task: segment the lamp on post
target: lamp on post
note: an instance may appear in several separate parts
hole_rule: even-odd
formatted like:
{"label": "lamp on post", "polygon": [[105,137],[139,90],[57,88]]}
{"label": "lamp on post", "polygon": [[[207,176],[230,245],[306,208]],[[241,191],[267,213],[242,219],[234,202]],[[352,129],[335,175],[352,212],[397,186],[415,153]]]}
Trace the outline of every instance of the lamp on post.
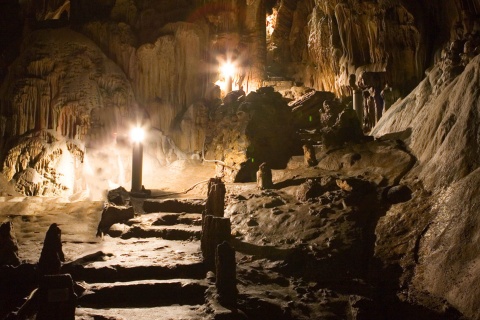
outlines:
{"label": "lamp on post", "polygon": [[143,141],[145,133],[143,129],[139,127],[136,127],[132,129],[130,133],[133,144],[132,157],[132,183],[131,192],[137,193],[142,192],[142,178],[143,156]]}
{"label": "lamp on post", "polygon": [[235,74],[235,68],[234,64],[230,62],[227,62],[222,65],[221,65],[220,69],[222,74],[225,79],[225,93],[228,93],[232,91],[233,87],[233,77]]}

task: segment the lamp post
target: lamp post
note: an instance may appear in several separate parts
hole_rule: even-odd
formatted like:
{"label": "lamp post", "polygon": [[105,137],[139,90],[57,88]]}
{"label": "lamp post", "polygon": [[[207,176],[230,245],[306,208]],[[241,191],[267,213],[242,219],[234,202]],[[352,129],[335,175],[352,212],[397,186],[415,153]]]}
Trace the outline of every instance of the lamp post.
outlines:
{"label": "lamp post", "polygon": [[143,156],[143,147],[144,131],[142,128],[136,127],[131,130],[131,138],[133,143],[132,158],[132,183],[131,192],[142,192],[142,178]]}
{"label": "lamp post", "polygon": [[225,79],[225,93],[228,93],[232,91],[233,87],[233,77],[235,73],[235,66],[230,62],[225,62],[220,68],[222,74]]}

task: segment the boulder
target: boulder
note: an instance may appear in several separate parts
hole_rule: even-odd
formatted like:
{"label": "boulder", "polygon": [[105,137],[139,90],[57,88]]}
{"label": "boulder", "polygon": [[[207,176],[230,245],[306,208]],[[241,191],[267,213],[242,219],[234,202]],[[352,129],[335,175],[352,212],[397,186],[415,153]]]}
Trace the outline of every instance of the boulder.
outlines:
{"label": "boulder", "polygon": [[289,103],[293,116],[293,123],[295,128],[309,128],[318,126],[320,122],[318,111],[322,106],[326,100],[331,100],[335,98],[335,96],[332,92],[318,91],[310,91],[302,96],[296,100]]}
{"label": "boulder", "polygon": [[220,160],[223,167],[223,174],[226,182],[254,182],[256,178],[256,173],[261,163],[267,162],[272,169],[285,168],[288,161],[292,154],[295,136],[292,124],[292,115],[286,103],[280,94],[273,91],[273,88],[262,88],[254,92],[249,93],[242,103],[238,102],[221,105],[214,113],[215,124],[211,137],[207,141],[205,159],[210,160]]}
{"label": "boulder", "polygon": [[114,205],[123,206],[128,205],[130,201],[130,196],[127,190],[121,186],[117,188],[112,190],[108,190],[107,198],[108,202],[114,204]]}
{"label": "boulder", "polygon": [[102,216],[98,226],[97,233],[97,237],[101,236],[109,230],[112,225],[126,221],[133,218],[135,213],[133,206],[119,206],[108,204],[106,204],[102,212]]}

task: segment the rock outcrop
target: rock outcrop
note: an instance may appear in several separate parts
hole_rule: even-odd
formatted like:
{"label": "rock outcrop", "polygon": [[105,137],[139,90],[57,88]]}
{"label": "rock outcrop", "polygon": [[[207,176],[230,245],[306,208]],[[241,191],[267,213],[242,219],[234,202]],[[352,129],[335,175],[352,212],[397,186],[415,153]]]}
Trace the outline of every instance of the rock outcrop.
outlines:
{"label": "rock outcrop", "polygon": [[120,69],[104,56],[95,44],[80,34],[67,29],[36,31],[25,41],[21,56],[14,63],[0,90],[1,121],[0,126],[3,159],[2,168],[8,179],[14,179],[17,183],[17,190],[28,195],[41,195],[72,194],[80,184],[76,183],[81,176],[86,147],[98,147],[115,141],[115,135],[121,135],[130,125],[136,110],[134,97],[129,83]]}
{"label": "rock outcrop", "polygon": [[19,265],[21,262],[18,256],[18,245],[15,236],[13,228],[13,224],[9,221],[0,224],[0,266],[10,265],[15,267]]}
{"label": "rock outcrop", "polygon": [[443,1],[439,4],[428,1],[368,1],[346,0],[325,1],[321,0],[311,1],[302,1],[282,0],[274,9],[269,21],[273,21],[274,25],[268,44],[268,65],[275,75],[290,77],[318,90],[330,91],[343,95],[348,95],[348,78],[350,74],[360,75],[361,71],[386,72],[390,83],[395,88],[400,88],[403,93],[408,92],[422,79],[424,70],[429,64],[434,54],[434,46],[448,39],[451,27],[455,22],[461,10],[474,10],[475,5],[462,4],[458,1]]}
{"label": "rock outcrop", "polygon": [[256,173],[260,165],[265,162],[273,169],[285,167],[292,153],[294,145],[294,133],[291,112],[279,93],[275,93],[272,88],[263,88],[251,93],[246,97],[244,102],[237,101],[229,104],[222,104],[215,112],[214,119],[215,127],[210,141],[207,145],[206,160],[220,160],[223,165],[223,171],[226,181],[247,182],[256,180]]}
{"label": "rock outcrop", "polygon": [[[415,186],[410,204],[393,205],[386,216],[380,219],[376,232],[377,236],[376,255],[382,259],[386,265],[399,264],[402,268],[400,285],[405,289],[404,299],[409,300],[431,301],[442,309],[449,304],[471,319],[478,319],[480,315],[476,302],[480,299],[478,288],[480,271],[477,261],[480,254],[478,237],[480,226],[478,219],[479,202],[477,189],[479,184],[480,132],[479,121],[480,115],[478,87],[480,83],[480,56],[476,55],[466,66],[464,71],[458,76],[446,75],[439,62],[413,92],[389,110],[375,128],[374,134],[386,138],[403,137],[408,142],[408,146],[419,162],[407,176],[407,181]],[[418,182],[417,177],[421,179],[423,186]]]}

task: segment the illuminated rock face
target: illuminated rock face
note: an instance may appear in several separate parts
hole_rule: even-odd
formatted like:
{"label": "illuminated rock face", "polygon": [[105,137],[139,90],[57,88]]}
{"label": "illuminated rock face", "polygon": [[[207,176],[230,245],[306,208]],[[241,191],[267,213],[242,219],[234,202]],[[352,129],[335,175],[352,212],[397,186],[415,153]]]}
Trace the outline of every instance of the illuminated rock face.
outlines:
{"label": "illuminated rock face", "polygon": [[247,95],[244,102],[237,101],[223,104],[214,111],[214,118],[215,126],[206,146],[207,150],[206,156],[207,160],[218,160],[224,163],[223,174],[226,181],[235,182],[251,182],[256,180],[256,173],[260,165],[264,162],[272,169],[284,168],[293,152],[294,140],[294,132],[291,111],[280,95],[271,88],[263,88]]}
{"label": "illuminated rock face", "polygon": [[453,1],[444,1],[440,4],[427,1],[359,1],[355,0],[333,1],[320,0],[310,1],[281,0],[273,13],[275,25],[268,43],[268,62],[272,75],[288,76],[318,90],[332,91],[338,94],[347,94],[348,76],[353,73],[359,76],[362,71],[381,72],[386,71],[391,85],[404,91],[412,89],[423,77],[423,72],[430,62],[432,56],[434,43],[440,43],[449,37],[449,28],[459,11]]}
{"label": "illuminated rock face", "polygon": [[137,39],[130,26],[123,24],[92,22],[84,26],[85,32],[94,39],[111,54],[130,80],[138,101],[147,109],[153,126],[165,132],[169,132],[173,119],[183,110],[202,97],[205,78],[205,65],[202,61],[205,54],[205,43],[206,37],[204,31],[195,24],[187,23],[181,23],[169,24],[161,29],[162,36],[158,37],[153,43],[147,43],[135,48]]}
{"label": "illuminated rock face", "polygon": [[478,319],[480,315],[478,306],[480,273],[478,264],[480,223],[478,217],[480,202],[478,191],[480,180],[480,122],[479,93],[480,79],[480,58],[478,54],[464,66],[460,66],[459,75],[453,75],[445,69],[446,62],[452,58],[452,51],[434,66],[425,79],[404,99],[396,103],[384,116],[373,131],[377,137],[385,135],[402,135],[419,162],[408,175],[410,179],[418,179],[430,193],[418,191],[409,204],[392,207],[385,217],[381,218],[376,230],[377,238],[376,255],[387,264],[398,263],[404,270],[402,277],[404,283],[410,282],[409,297],[422,297],[422,292],[428,292],[430,296],[441,297],[471,319]]}
{"label": "illuminated rock face", "polygon": [[18,191],[28,195],[42,195],[71,194],[81,178],[81,165],[84,159],[86,147],[96,147],[112,142],[115,134],[120,134],[126,129],[135,110],[135,100],[129,83],[121,70],[104,55],[94,43],[78,33],[65,29],[33,32],[25,42],[21,55],[10,68],[10,71],[1,88],[1,119],[0,128],[2,136],[4,158],[2,168],[8,179],[16,181]]}

